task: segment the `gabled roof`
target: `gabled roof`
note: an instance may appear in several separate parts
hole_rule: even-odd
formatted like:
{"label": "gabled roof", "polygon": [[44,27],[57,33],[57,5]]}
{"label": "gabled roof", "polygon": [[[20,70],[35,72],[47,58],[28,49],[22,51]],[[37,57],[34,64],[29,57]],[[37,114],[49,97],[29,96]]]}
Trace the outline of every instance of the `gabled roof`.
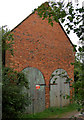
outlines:
{"label": "gabled roof", "polygon": [[[59,25],[60,25],[62,29],[65,34],[72,45],[74,48],[74,45],[65,31],[63,27],[59,21]],[[75,50],[76,52],[76,49]]]}
{"label": "gabled roof", "polygon": [[[35,11],[33,12],[29,15],[23,20],[21,21],[23,22],[21,22],[15,27],[11,30],[11,32],[15,29],[20,25],[27,19],[32,15],[33,15]],[[42,7],[41,6],[46,4],[49,5],[49,4],[50,3],[46,2],[42,4],[38,7]],[[36,9],[35,8],[35,10],[36,10]]]}
{"label": "gabled roof", "polygon": [[[21,22],[15,27],[11,30],[11,32],[15,29],[20,25],[33,14],[35,13],[33,12],[29,15]],[[72,46],[74,47],[74,45],[68,36],[60,22],[59,23],[59,24],[63,31],[67,37]],[[46,2],[41,5],[47,5],[45,4],[49,5],[49,3],[47,2]],[[76,49],[75,50],[76,52]]]}

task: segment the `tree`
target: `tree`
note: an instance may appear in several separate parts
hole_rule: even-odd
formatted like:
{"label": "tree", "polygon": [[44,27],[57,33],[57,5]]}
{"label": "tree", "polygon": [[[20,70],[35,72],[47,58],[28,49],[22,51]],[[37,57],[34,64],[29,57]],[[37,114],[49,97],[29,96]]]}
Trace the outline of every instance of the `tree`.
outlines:
{"label": "tree", "polygon": [[13,50],[12,46],[14,43],[13,39],[14,41],[13,34],[12,35],[6,26],[2,26],[1,30],[2,34],[2,65],[5,66],[5,56],[6,50],[9,50],[12,56],[13,54]]}
{"label": "tree", "polygon": [[[13,36],[7,28],[5,30],[5,25],[4,28],[3,26],[1,30],[0,28],[0,34],[2,31],[2,66],[3,64],[2,69],[2,100],[3,98],[2,105],[2,113],[3,119],[11,119],[9,118],[15,119],[13,118],[17,119],[21,117],[21,113],[23,113],[24,112],[26,108],[29,104],[30,103],[27,91],[28,87],[28,81],[27,81],[25,76],[24,73],[15,71],[11,68],[7,67],[5,67],[5,54],[6,50],[9,50],[11,54],[12,55],[13,55],[13,51],[12,44],[14,44],[13,40],[14,40]],[[26,90],[25,92],[24,90],[24,86]]]}
{"label": "tree", "polygon": [[[84,63],[79,61],[81,60],[77,58],[76,59],[74,65],[74,82],[73,86],[75,89],[74,90],[75,94],[75,98],[74,96],[76,102],[78,105],[78,110],[79,110],[84,111],[84,95],[83,97],[84,93],[84,86],[83,88],[84,84]],[[82,109],[83,110],[81,110],[81,109]]]}

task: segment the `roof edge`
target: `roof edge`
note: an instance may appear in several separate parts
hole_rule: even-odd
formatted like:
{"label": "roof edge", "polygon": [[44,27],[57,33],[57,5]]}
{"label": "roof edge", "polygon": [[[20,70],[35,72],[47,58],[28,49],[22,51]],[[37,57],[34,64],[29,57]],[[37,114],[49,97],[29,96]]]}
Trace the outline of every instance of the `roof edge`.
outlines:
{"label": "roof edge", "polygon": [[37,9],[44,4],[45,6],[45,4],[49,5],[49,2],[44,2],[46,3],[42,3],[39,7],[38,5],[38,8],[34,9],[34,11],[30,14],[23,20],[10,31],[11,32],[15,29],[20,25],[33,14],[34,14]]}
{"label": "roof edge", "polygon": [[23,20],[17,25],[9,32],[11,32],[15,29],[20,25],[27,19],[33,14],[35,13],[33,12],[30,14]]}
{"label": "roof edge", "polygon": [[[63,31],[67,37],[69,41],[73,47],[74,49],[74,45],[65,31],[63,27],[60,22],[58,22],[61,27]],[[76,52],[77,52],[76,48],[75,51]]]}
{"label": "roof edge", "polygon": [[[13,32],[14,28],[15,29],[20,25],[33,14],[36,13],[34,12],[39,8],[33,10],[35,11],[33,12],[30,14],[23,20],[17,25],[15,25],[17,26],[13,28],[10,32]],[[74,49],[74,45],[68,36],[60,22],[58,22],[61,27],[63,31],[67,37],[69,41],[73,47]],[[44,2],[46,3],[43,3],[39,6],[38,7],[42,6],[44,4],[45,6],[45,4],[49,5],[49,2]],[[76,48],[75,51],[76,52],[77,52]]]}

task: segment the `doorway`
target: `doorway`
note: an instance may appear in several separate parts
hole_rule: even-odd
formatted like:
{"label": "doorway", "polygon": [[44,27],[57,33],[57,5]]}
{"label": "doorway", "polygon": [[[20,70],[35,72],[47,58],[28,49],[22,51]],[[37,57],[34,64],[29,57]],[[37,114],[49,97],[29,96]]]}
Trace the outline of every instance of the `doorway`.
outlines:
{"label": "doorway", "polygon": [[25,75],[29,83],[29,88],[28,92],[30,99],[31,103],[27,109],[28,114],[29,113],[33,113],[42,112],[45,108],[45,85],[44,78],[42,74],[37,68],[29,67],[27,69],[26,67],[23,71],[23,72]]}
{"label": "doorway", "polygon": [[68,105],[70,102],[70,98],[69,100],[70,94],[70,83],[66,81],[68,77],[67,72],[63,69],[59,69],[55,70],[52,74],[52,77],[50,81],[50,107],[56,107],[54,106],[60,107]]}

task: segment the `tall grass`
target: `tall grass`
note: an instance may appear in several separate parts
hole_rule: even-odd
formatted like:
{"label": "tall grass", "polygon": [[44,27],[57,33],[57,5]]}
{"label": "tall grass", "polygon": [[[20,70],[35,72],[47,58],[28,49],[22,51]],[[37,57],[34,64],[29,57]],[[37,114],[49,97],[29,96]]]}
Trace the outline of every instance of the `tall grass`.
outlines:
{"label": "tall grass", "polygon": [[51,107],[47,109],[46,109],[42,112],[34,114],[23,114],[22,118],[48,118],[53,116],[57,116],[58,119],[62,114],[76,110],[76,104],[70,104],[70,105],[63,107],[59,108],[55,107]]}

